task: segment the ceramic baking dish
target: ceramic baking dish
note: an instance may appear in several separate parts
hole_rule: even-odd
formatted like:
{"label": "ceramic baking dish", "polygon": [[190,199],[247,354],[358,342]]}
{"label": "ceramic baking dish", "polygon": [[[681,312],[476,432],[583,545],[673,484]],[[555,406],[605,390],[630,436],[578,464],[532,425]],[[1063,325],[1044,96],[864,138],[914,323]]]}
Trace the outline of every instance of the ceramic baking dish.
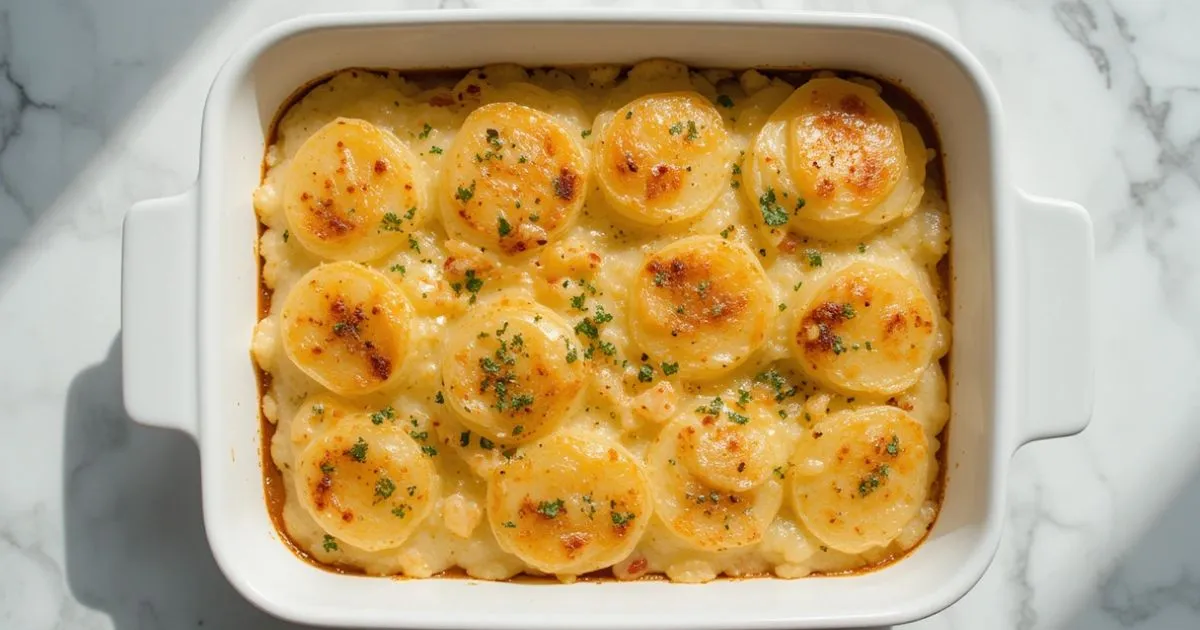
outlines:
{"label": "ceramic baking dish", "polygon": [[[199,178],[194,188],[180,196],[138,203],[125,220],[122,303],[124,394],[128,413],[140,422],[182,429],[197,438],[201,454],[205,524],[216,560],[235,587],[255,604],[278,616],[307,623],[363,627],[462,628],[803,628],[887,625],[929,616],[957,600],[982,576],[998,545],[1009,462],[1015,450],[1029,441],[1073,434],[1086,427],[1091,405],[1091,300],[1092,232],[1086,212],[1075,204],[1031,197],[1015,189],[1007,173],[999,99],[980,65],[961,45],[926,25],[898,18],[855,15],[757,12],[653,13],[588,12],[547,14],[472,12],[318,15],[269,28],[245,46],[220,71],[205,105]],[[256,381],[248,349],[257,313],[256,218],[251,202],[272,117],[292,91],[314,78],[348,66],[412,69],[465,68],[503,61],[530,66],[633,62],[654,57],[672,58],[699,67],[808,67],[854,70],[893,81],[910,91],[929,111],[941,136],[952,216],[952,318],[956,325],[950,376],[952,412],[947,457],[948,483],[942,511],[928,539],[907,558],[878,571],[848,577],[724,580],[702,585],[650,582],[555,585],[480,582],[462,579],[399,580],[345,576],[321,570],[296,557],[278,537],[264,504]]]}

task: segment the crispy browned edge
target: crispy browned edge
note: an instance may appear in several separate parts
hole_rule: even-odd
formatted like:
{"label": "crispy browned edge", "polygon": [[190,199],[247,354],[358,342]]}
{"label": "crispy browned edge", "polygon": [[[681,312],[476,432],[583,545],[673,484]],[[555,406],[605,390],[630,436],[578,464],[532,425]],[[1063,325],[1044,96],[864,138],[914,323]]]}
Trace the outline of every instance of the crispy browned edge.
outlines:
{"label": "crispy browned edge", "polygon": [[[299,558],[318,568],[339,574],[365,575],[362,570],[355,567],[322,563],[297,545],[286,531],[282,516],[286,495],[281,472],[271,456],[270,445],[277,426],[268,421],[262,410],[262,399],[271,384],[271,375],[260,368],[251,356],[257,376],[259,394],[260,454],[266,507],[280,540]],[[930,148],[934,148],[934,156],[929,165],[927,178],[938,182],[949,208],[950,191],[945,176],[940,136],[932,118],[920,100],[896,82],[858,72],[833,70],[839,76],[858,76],[878,82],[882,87],[884,100],[895,109],[904,113],[918,129]],[[950,426],[948,422],[939,435],[941,447],[938,453],[939,474],[930,487],[939,509],[921,540],[910,549],[870,565],[842,572],[815,572],[806,577],[847,577],[877,571],[906,557],[922,545],[940,516],[948,475],[946,460],[949,448]],[[354,70],[371,73],[389,73],[391,69],[344,68],[314,79],[296,90],[285,100],[273,117],[264,144],[264,156],[260,166],[260,182],[265,180],[267,170],[266,149],[275,143],[279,124],[290,108],[316,87],[342,72]],[[792,85],[800,85],[819,69],[777,68],[757,68],[760,72],[787,80]],[[264,262],[256,244],[259,285],[258,320],[269,314],[274,292],[265,285],[262,273]],[[951,305],[952,279],[949,255],[939,262],[937,269],[940,281],[940,304]],[[470,69],[404,71],[406,76],[419,75],[430,79],[461,75]],[[579,576],[579,581],[597,582],[617,581],[610,568]],[[540,577],[521,574],[507,580],[525,583],[558,583],[553,577]],[[462,569],[455,567],[433,577],[470,579]],[[776,577],[768,573],[736,577],[718,576],[721,581]],[[951,375],[950,356],[948,352],[940,361],[947,379]],[[656,574],[643,576],[638,580],[664,580],[666,576]],[[260,221],[258,225],[259,237],[265,232],[266,226]],[[392,579],[404,579],[402,575]]]}

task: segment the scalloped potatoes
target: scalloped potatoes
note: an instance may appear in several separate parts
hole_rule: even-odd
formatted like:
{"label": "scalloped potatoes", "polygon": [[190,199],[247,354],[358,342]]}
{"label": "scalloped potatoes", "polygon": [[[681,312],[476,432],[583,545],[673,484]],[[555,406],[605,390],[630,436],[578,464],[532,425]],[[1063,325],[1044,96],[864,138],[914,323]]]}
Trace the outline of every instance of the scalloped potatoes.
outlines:
{"label": "scalloped potatoes", "polygon": [[949,347],[945,278],[938,270],[950,237],[940,181],[927,177],[928,141],[872,81],[821,72],[790,81],[756,72],[698,71],[661,59],[633,66],[530,70],[502,65],[469,71],[456,80],[347,70],[314,87],[282,114],[254,203],[261,224],[262,281],[274,297],[254,333],[252,355],[270,379],[263,395],[263,416],[276,426],[268,452],[287,492],[280,516],[287,537],[317,561],[376,575],[431,576],[457,568],[479,579],[505,579],[524,572],[568,581],[604,569],[620,580],[658,574],[683,583],[760,573],[789,577],[866,568],[903,554],[917,544],[937,513],[939,436],[949,414],[942,360]]}

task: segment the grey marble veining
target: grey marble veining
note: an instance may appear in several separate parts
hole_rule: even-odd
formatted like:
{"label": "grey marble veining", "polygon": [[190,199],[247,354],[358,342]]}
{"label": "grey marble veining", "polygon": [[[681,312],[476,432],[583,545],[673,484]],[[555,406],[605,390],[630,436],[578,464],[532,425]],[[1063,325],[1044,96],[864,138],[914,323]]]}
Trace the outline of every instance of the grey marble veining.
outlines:
{"label": "grey marble veining", "polygon": [[[4,456],[0,468],[0,628],[290,628],[251,608],[221,577],[203,536],[196,447],[180,434],[135,425],[125,416],[120,399],[119,308],[120,220],[132,201],[179,191],[195,177],[201,103],[218,66],[238,43],[269,23],[331,5],[313,0],[0,0],[0,382]],[[1008,517],[1000,551],[981,583],[952,608],[913,628],[1200,629],[1200,379],[1200,36],[1200,3],[1186,0],[998,0],[861,1],[699,0],[677,3],[596,0],[594,6],[630,7],[793,8],[888,12],[926,20],[957,37],[981,59],[1002,94],[1013,178],[1029,192],[1077,200],[1089,209],[1096,228],[1096,412],[1090,429],[1076,439],[1033,445],[1017,453],[1010,478]],[[551,6],[547,3],[476,0],[355,0],[341,4],[354,9]]]}

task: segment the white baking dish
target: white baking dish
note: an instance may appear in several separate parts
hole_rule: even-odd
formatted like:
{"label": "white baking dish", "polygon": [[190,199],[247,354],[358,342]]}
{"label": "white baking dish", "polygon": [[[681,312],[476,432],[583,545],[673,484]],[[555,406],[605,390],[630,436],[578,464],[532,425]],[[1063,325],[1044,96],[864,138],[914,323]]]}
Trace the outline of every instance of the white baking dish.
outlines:
{"label": "white baking dish", "polygon": [[[1077,433],[1089,421],[1091,398],[1090,302],[1092,235],[1086,212],[1075,204],[1033,198],[1017,191],[1007,177],[998,98],[977,61],[949,37],[920,23],[895,18],[808,13],[567,13],[416,12],[309,17],[270,29],[242,48],[219,73],[205,107],[199,180],[191,192],[135,205],[125,224],[122,312],[125,402],[130,415],[145,423],[182,429],[197,438],[201,453],[205,523],[215,556],[230,581],[250,600],[275,615],[308,623],[367,627],[488,628],[800,628],[881,625],[910,621],[934,613],[958,599],[980,578],[996,550],[1003,517],[1004,486],[1012,453],[1025,442]],[[392,580],[346,576],[322,571],[297,558],[279,539],[265,508],[260,464],[257,389],[248,348],[257,313],[256,220],[251,201],[272,116],[292,91],[320,74],[350,66],[414,69],[471,67],[501,61],[533,66],[635,61],[664,56],[702,67],[810,67],[857,70],[899,83],[926,105],[942,137],[952,216],[953,322],[948,486],[941,514],[927,541],[908,558],[874,573],[840,578],[724,580],[700,586],[658,582],[546,585],[451,580]]]}

